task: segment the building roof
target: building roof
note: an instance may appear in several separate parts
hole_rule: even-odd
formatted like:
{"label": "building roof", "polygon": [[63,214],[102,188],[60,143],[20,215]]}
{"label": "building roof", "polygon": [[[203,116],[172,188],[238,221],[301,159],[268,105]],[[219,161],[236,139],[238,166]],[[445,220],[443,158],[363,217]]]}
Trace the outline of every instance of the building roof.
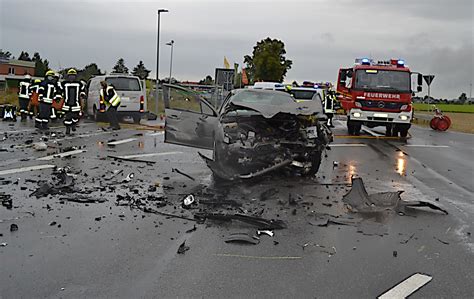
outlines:
{"label": "building roof", "polygon": [[25,67],[35,68],[35,62],[33,61],[27,61],[11,59],[9,60],[0,60],[1,65],[2,64],[6,64],[14,66],[18,66]]}

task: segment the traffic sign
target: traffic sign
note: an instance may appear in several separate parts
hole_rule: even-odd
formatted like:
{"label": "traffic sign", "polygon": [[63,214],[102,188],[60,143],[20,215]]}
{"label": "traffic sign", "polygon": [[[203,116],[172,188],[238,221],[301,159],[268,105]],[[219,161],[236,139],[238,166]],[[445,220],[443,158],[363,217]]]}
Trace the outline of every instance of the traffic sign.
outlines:
{"label": "traffic sign", "polygon": [[433,75],[423,75],[423,77],[428,86],[430,86],[435,76]]}

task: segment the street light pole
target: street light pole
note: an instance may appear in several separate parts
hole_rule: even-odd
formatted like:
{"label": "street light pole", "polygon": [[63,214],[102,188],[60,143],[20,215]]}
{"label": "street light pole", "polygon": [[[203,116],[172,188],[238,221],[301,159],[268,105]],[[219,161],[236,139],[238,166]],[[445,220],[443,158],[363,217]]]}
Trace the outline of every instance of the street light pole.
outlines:
{"label": "street light pole", "polygon": [[173,56],[174,40],[171,40],[170,42],[165,45],[171,46],[171,50],[170,65],[169,82],[169,84],[171,84],[172,68]]}
{"label": "street light pole", "polygon": [[158,115],[159,112],[158,107],[158,100],[159,94],[158,90],[159,80],[159,54],[160,46],[159,48],[160,34],[160,14],[166,12],[168,12],[168,10],[164,9],[160,9],[156,12],[158,13],[157,32],[157,46],[156,69],[156,84],[155,89],[156,87],[155,104],[156,114]]}

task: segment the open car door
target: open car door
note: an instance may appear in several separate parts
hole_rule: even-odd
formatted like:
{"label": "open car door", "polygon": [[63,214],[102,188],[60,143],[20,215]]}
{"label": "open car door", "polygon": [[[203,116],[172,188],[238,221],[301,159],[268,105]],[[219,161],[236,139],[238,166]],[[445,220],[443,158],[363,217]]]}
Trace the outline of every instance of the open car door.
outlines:
{"label": "open car door", "polygon": [[165,124],[165,142],[170,143],[213,150],[214,140],[214,132],[217,128],[218,116],[216,110],[203,98],[196,92],[180,86],[167,84],[163,84],[163,96],[165,107],[165,113],[166,117]]}

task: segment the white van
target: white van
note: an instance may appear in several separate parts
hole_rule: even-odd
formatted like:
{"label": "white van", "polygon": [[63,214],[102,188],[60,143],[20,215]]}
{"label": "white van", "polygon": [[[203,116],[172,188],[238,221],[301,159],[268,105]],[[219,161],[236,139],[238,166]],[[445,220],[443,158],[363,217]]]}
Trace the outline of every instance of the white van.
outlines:
{"label": "white van", "polygon": [[86,110],[87,114],[95,120],[98,121],[106,119],[105,114],[107,108],[104,104],[100,104],[100,91],[101,87],[100,82],[104,80],[109,84],[113,86],[120,97],[121,101],[120,105],[117,110],[118,118],[128,117],[132,117],[134,122],[138,124],[145,113],[146,107],[146,87],[145,82],[138,77],[126,74],[111,74],[109,75],[97,76],[90,79],[87,84],[87,93]]}

